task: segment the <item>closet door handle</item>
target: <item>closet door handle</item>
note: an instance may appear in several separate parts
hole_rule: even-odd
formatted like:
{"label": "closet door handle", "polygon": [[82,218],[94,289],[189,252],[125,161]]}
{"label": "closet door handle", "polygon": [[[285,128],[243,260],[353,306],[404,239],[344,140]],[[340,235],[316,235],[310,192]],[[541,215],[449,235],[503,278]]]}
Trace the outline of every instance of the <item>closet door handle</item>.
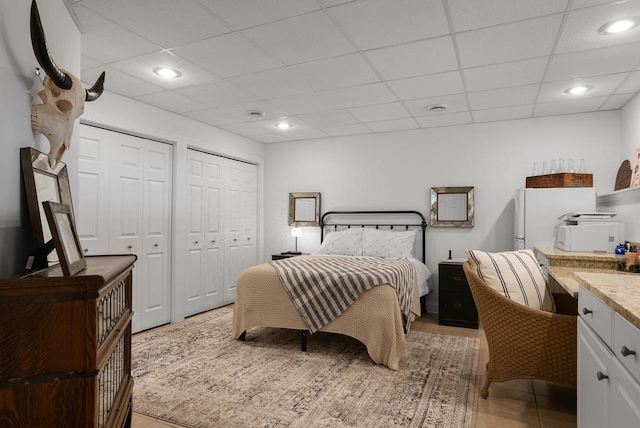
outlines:
{"label": "closet door handle", "polygon": [[197,245],[198,243],[198,241],[194,241],[194,245]]}
{"label": "closet door handle", "polygon": [[252,238],[248,237],[247,236],[247,240],[250,240]]}
{"label": "closet door handle", "polygon": [[621,350],[621,354],[625,357],[629,356],[630,355],[636,355],[636,352],[631,350],[625,346],[622,346]]}
{"label": "closet door handle", "polygon": [[238,240],[235,238],[232,240],[235,242]]}
{"label": "closet door handle", "polygon": [[132,249],[132,245],[130,245],[127,247],[130,251]]}
{"label": "closet door handle", "polygon": [[211,240],[211,242],[213,245],[216,241],[215,240]]}
{"label": "closet door handle", "polygon": [[86,248],[83,249],[84,253],[88,253],[89,250]]}

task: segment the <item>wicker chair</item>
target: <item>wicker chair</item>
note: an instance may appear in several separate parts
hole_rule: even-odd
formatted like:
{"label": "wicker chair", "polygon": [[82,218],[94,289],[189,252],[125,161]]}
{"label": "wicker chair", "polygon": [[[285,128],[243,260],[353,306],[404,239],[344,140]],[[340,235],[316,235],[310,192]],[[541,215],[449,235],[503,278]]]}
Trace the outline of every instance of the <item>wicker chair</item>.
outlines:
{"label": "wicker chair", "polygon": [[486,366],[487,370],[485,382],[480,392],[481,398],[487,398],[490,384],[495,381],[501,382],[513,379],[540,379],[575,386],[577,371],[577,304],[558,299],[557,310],[569,310],[570,316],[533,309],[511,300],[497,292],[484,283],[466,262],[463,267],[475,301],[480,319],[486,336],[489,352],[489,360]]}

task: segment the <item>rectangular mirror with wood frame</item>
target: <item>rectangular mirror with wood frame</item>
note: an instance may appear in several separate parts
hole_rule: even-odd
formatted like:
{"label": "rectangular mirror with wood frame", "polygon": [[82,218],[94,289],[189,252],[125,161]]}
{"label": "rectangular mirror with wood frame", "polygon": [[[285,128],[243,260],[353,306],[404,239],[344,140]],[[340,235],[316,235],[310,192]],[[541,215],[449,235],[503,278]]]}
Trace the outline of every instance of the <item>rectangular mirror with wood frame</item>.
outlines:
{"label": "rectangular mirror with wood frame", "polygon": [[474,225],[474,187],[431,187],[431,223],[432,227],[461,227],[472,228]]}
{"label": "rectangular mirror with wood frame", "polygon": [[300,192],[298,193],[289,193],[289,225],[293,227],[301,227],[318,226],[319,224],[320,206],[320,192]]}

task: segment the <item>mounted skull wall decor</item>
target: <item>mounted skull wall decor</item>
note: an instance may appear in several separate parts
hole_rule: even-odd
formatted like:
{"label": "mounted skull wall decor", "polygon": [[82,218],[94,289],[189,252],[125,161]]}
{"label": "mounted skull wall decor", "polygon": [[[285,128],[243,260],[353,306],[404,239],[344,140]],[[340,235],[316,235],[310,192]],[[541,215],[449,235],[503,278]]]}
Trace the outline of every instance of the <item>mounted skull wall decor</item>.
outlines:
{"label": "mounted skull wall decor", "polygon": [[90,90],[85,89],[79,79],[65,70],[58,67],[52,59],[47,46],[45,35],[35,0],[33,0],[31,7],[31,17],[30,21],[32,46],[37,60],[46,74],[43,83],[44,88],[38,94],[44,104],[32,104],[31,115],[32,128],[42,134],[49,140],[50,150],[48,154],[49,162],[52,167],[60,161],[64,153],[70,146],[70,141],[73,131],[74,121],[83,114],[85,101],[94,101],[103,93],[105,75],[104,71]]}

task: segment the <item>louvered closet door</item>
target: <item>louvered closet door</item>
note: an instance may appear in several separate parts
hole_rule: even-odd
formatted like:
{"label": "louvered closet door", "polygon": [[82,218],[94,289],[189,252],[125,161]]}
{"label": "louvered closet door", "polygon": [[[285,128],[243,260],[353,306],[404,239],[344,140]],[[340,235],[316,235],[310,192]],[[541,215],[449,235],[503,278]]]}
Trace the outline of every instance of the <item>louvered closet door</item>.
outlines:
{"label": "louvered closet door", "polygon": [[226,233],[225,272],[225,281],[224,300],[225,304],[235,302],[236,282],[238,277],[242,271],[256,263],[256,243],[257,205],[256,201],[257,187],[257,166],[235,161],[228,161],[226,184]]}
{"label": "louvered closet door", "polygon": [[187,192],[187,208],[186,265],[186,284],[185,316],[189,316],[205,310],[204,272],[205,206],[205,178],[207,154],[188,149],[187,180],[188,187]]}
{"label": "louvered closet door", "polygon": [[171,258],[171,247],[172,149],[171,145],[84,125],[80,125],[79,202],[76,217],[79,233],[86,254],[134,254],[138,256],[133,275],[133,301],[134,317],[132,327],[135,332],[170,322]]}

